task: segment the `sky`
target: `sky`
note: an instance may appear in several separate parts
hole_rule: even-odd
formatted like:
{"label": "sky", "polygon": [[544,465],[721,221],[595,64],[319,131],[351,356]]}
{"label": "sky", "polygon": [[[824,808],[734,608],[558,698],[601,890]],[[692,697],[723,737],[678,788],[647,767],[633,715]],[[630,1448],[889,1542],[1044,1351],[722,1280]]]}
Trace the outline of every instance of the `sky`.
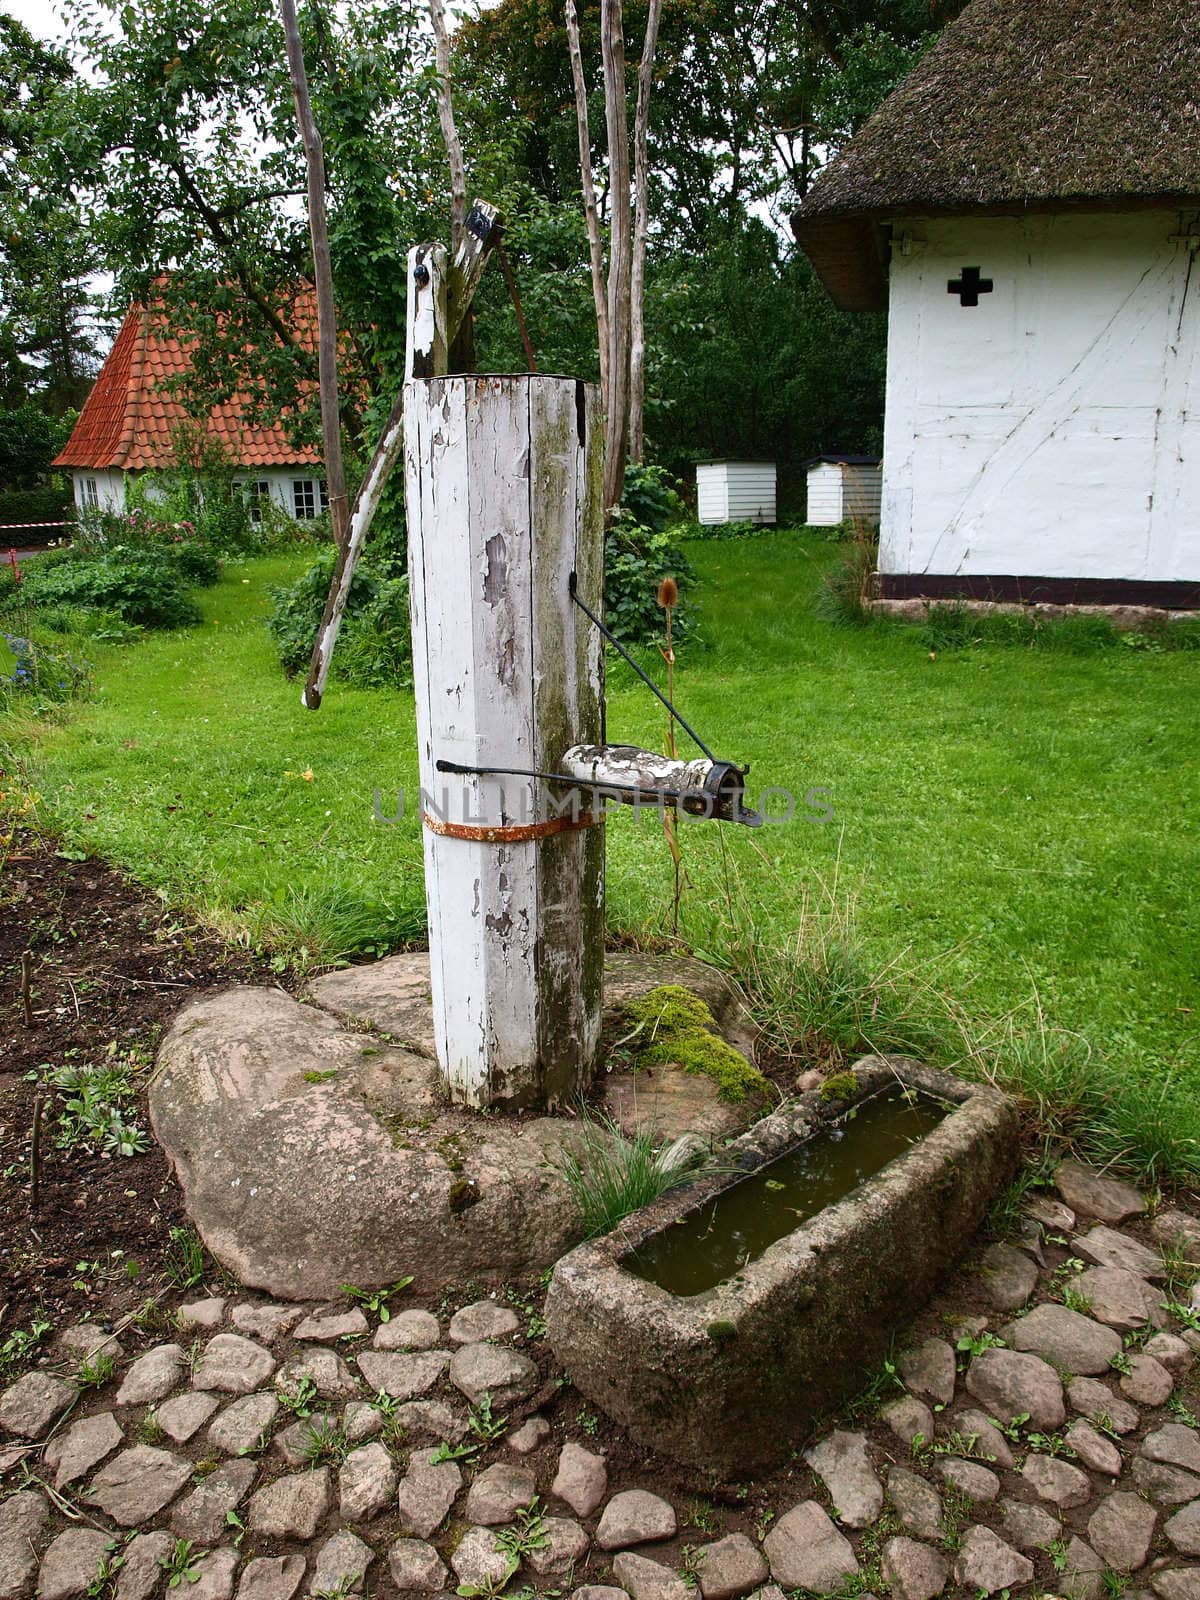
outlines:
{"label": "sky", "polygon": [[23,23],[35,35],[46,40],[61,40],[66,32],[59,9],[48,0],[3,0],[2,9]]}

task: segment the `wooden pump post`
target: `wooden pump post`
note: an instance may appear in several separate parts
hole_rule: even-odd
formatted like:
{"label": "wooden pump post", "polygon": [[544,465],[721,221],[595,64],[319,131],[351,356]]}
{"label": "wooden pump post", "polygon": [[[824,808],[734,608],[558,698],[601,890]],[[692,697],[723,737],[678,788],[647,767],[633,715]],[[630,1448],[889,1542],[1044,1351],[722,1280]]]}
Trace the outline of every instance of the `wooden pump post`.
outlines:
{"label": "wooden pump post", "polygon": [[589,815],[556,798],[555,785],[494,769],[556,772],[567,748],[602,739],[603,640],[570,596],[572,572],[580,594],[599,607],[603,581],[602,416],[596,389],[575,380],[545,376],[446,376],[441,253],[424,250],[409,256],[410,377],[404,391],[405,482],[414,663],[433,1001],[438,1060],[451,1099],[472,1106],[549,1107],[569,1100],[589,1084],[598,1060],[603,961],[603,829]]}

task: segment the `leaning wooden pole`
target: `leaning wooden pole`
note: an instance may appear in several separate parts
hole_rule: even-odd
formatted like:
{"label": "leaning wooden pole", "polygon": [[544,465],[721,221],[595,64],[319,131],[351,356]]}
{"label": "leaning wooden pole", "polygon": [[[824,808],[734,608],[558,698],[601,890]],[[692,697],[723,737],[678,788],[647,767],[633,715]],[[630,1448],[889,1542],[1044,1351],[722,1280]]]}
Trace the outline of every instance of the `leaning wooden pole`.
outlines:
{"label": "leaning wooden pole", "polygon": [[322,140],[313,115],[294,0],[281,0],[288,63],[298,122],[306,157],[308,209],[318,313],[318,368],[326,483],[335,540],[339,549],[344,548],[349,514],[341,442],[337,363],[338,335],[325,203],[325,172]]}
{"label": "leaning wooden pole", "polygon": [[589,245],[591,277],[597,325],[601,393],[604,409],[608,409],[609,322],[603,245],[592,158],[586,82],[584,75],[576,0],[567,0],[566,22],[576,113],[582,192]]}
{"label": "leaning wooden pole", "polygon": [[632,264],[631,187],[622,0],[601,0],[601,33],[609,155],[610,251],[607,301],[609,344],[604,493],[606,512],[618,507],[622,498],[628,441],[630,362],[630,299]]}
{"label": "leaning wooden pole", "polygon": [[649,110],[662,0],[651,0],[640,67],[634,138],[634,166],[636,199],[631,277],[630,399],[629,414],[629,459],[637,465],[644,460],[645,339],[645,269],[649,212],[649,176],[648,143]]}

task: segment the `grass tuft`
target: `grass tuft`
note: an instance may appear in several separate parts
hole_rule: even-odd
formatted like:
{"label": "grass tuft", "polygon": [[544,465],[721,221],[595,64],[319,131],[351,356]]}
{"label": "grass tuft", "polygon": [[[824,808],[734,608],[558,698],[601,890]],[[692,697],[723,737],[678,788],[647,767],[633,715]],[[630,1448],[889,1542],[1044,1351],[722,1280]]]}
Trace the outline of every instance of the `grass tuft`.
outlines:
{"label": "grass tuft", "polygon": [[581,1116],[574,1142],[562,1150],[553,1164],[565,1180],[580,1213],[586,1238],[595,1238],[613,1231],[625,1218],[662,1195],[697,1178],[694,1143],[685,1137],[659,1149],[651,1130],[640,1130],[632,1137],[626,1136],[611,1118],[587,1112]]}

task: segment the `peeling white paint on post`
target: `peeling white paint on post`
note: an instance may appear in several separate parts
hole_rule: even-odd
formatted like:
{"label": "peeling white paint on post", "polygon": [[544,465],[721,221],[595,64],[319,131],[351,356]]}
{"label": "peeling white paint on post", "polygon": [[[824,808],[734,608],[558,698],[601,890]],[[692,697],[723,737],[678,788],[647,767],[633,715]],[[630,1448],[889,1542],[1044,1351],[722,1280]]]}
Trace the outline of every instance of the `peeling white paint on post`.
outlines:
{"label": "peeling white paint on post", "polygon": [[597,398],[586,386],[560,377],[413,378],[405,387],[405,457],[414,661],[421,785],[432,813],[424,830],[434,1015],[439,1059],[450,1098],[469,1105],[551,1105],[567,1099],[591,1080],[598,1046],[603,940],[603,839],[599,827],[562,828],[546,783],[523,777],[445,773],[439,761],[468,767],[554,770],[568,746],[602,737],[602,658],[598,636],[569,597],[570,573],[577,570],[581,592],[597,600],[602,583],[601,430]]}

